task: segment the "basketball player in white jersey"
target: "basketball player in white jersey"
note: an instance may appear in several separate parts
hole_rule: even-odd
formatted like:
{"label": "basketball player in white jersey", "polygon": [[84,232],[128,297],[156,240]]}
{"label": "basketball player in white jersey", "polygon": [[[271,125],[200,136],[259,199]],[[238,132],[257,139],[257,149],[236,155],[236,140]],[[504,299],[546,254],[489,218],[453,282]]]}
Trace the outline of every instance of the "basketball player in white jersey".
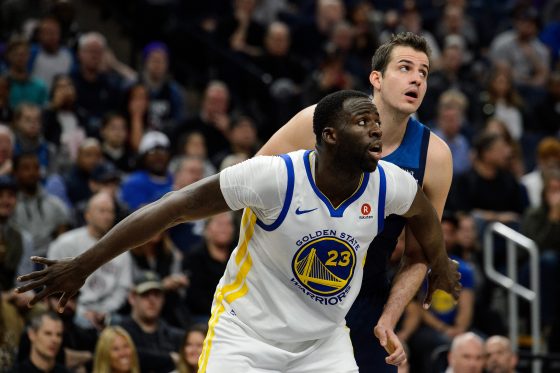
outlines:
{"label": "basketball player in white jersey", "polygon": [[[44,269],[21,277],[20,281],[31,281],[17,290],[21,292],[45,286],[32,300],[32,305],[51,293],[62,292],[60,307],[73,295],[96,268],[129,248],[138,246],[159,232],[177,223],[204,218],[224,211],[245,208],[238,245],[229,260],[226,271],[217,287],[208,332],[199,362],[199,372],[220,373],[280,372],[285,373],[325,372],[330,373],[358,372],[344,317],[359,291],[367,248],[374,237],[383,227],[384,217],[393,214],[404,216],[431,262],[447,262],[447,255],[442,255],[443,239],[437,214],[411,175],[390,163],[379,161],[382,149],[379,116],[375,107],[367,95],[354,91],[341,91],[325,97],[315,108],[314,129],[317,136],[316,151],[299,151],[278,157],[258,157],[226,169],[220,173],[172,193],[132,214],[115,227],[92,248],[76,258],[58,261],[34,257],[33,261],[46,265]],[[406,358],[398,339],[389,336],[389,346],[396,351],[394,364],[399,364]],[[449,272],[450,286],[457,280]]]}

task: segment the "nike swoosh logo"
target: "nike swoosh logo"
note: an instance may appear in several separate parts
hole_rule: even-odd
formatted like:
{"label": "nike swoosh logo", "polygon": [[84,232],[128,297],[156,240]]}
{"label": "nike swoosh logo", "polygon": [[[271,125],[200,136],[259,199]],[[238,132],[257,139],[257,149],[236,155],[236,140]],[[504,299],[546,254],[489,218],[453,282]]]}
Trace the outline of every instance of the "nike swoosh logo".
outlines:
{"label": "nike swoosh logo", "polygon": [[296,215],[299,215],[311,212],[317,210],[318,208],[311,209],[307,210],[300,210],[299,206],[295,211]]}

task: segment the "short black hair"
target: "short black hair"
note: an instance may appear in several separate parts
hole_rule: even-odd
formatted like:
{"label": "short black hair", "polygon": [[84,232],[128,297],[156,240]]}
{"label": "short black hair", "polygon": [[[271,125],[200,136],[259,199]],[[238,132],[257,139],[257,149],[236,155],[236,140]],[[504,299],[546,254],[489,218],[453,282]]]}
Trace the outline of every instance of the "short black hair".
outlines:
{"label": "short black hair", "polygon": [[13,166],[13,170],[16,171],[18,170],[22,160],[30,158],[37,159],[39,162],[39,158],[38,154],[33,151],[25,151],[13,157],[12,162]]}
{"label": "short black hair", "polygon": [[425,53],[429,60],[432,53],[425,38],[411,32],[401,32],[393,36],[376,50],[372,58],[372,71],[379,71],[383,74],[385,71],[390,59],[392,50],[396,47],[400,46],[409,47],[417,51]]}
{"label": "short black hair", "polygon": [[341,90],[328,95],[319,101],[314,111],[313,120],[313,130],[316,136],[316,140],[317,144],[321,144],[322,140],[322,133],[325,127],[334,127],[338,121],[339,123],[345,114],[342,109],[343,104],[347,99],[354,98],[364,98],[368,99],[371,97],[362,92],[353,90]]}

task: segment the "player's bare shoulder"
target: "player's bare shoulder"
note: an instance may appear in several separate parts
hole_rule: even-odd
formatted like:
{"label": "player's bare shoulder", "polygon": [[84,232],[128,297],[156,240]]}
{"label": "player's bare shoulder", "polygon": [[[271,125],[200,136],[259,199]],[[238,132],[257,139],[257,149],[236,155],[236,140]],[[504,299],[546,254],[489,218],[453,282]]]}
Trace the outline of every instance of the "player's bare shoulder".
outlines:
{"label": "player's bare shoulder", "polygon": [[441,216],[449,190],[451,184],[453,168],[451,151],[446,143],[439,137],[432,132],[430,135],[430,140],[428,148],[423,188],[424,191],[440,215]]}

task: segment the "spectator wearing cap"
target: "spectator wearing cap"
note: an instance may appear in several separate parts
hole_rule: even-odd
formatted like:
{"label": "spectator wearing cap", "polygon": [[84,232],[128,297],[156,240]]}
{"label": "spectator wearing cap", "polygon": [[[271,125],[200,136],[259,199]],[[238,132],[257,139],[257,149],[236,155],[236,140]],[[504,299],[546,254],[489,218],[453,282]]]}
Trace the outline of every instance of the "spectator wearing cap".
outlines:
{"label": "spectator wearing cap", "polygon": [[140,162],[140,169],[130,174],[123,182],[121,188],[121,198],[128,206],[131,211],[135,210],[158,199],[168,192],[172,191],[173,179],[172,175],[168,171],[168,167],[170,159],[170,142],[166,135],[161,132],[153,131],[145,134],[143,137],[139,147]]}
{"label": "spectator wearing cap", "polygon": [[537,165],[536,169],[522,177],[521,182],[527,190],[531,207],[535,208],[541,206],[543,186],[543,174],[552,169],[556,168],[560,168],[560,140],[554,137],[547,137],[540,141],[537,150]]}
{"label": "spectator wearing cap", "polygon": [[169,135],[175,127],[186,119],[185,106],[185,100],[183,90],[179,83],[170,76],[169,67],[169,50],[165,43],[158,41],[153,41],[145,46],[143,52],[143,66],[140,78],[145,87],[147,88],[149,96],[149,105],[148,114],[151,122],[155,128]]}
{"label": "spectator wearing cap", "polygon": [[70,224],[70,212],[64,203],[58,198],[47,193],[41,186],[41,180],[39,160],[35,153],[24,153],[14,158],[14,173],[18,186],[18,201],[14,215],[12,219],[19,227],[23,227],[32,235],[34,244],[33,255],[45,256],[49,245],[54,238],[66,231]]}
{"label": "spectator wearing cap", "polygon": [[126,120],[124,116],[116,112],[110,112],[104,116],[101,128],[101,146],[104,159],[112,163],[123,173],[129,173],[134,169],[135,163],[134,155],[128,142],[128,129]]}
{"label": "spectator wearing cap", "polygon": [[173,327],[166,323],[161,317],[161,313],[164,303],[164,287],[158,274],[151,271],[141,271],[134,279],[134,284],[127,298],[131,306],[131,315],[125,318],[119,323],[130,335],[136,346],[141,366],[143,371],[158,373],[168,373],[174,369],[173,353],[177,351],[181,344],[184,331]]}
{"label": "spectator wearing cap", "polygon": [[[76,321],[81,327],[102,329],[109,317],[124,305],[131,282],[131,263],[130,254],[126,252],[118,256],[102,266],[89,277],[82,288],[78,303]],[[108,193],[100,192],[91,197],[86,208],[85,219],[87,224],[83,227],[72,230],[61,235],[50,245],[47,256],[51,259],[61,259],[80,255],[91,247],[114,225],[115,217],[115,211],[113,199]]]}

